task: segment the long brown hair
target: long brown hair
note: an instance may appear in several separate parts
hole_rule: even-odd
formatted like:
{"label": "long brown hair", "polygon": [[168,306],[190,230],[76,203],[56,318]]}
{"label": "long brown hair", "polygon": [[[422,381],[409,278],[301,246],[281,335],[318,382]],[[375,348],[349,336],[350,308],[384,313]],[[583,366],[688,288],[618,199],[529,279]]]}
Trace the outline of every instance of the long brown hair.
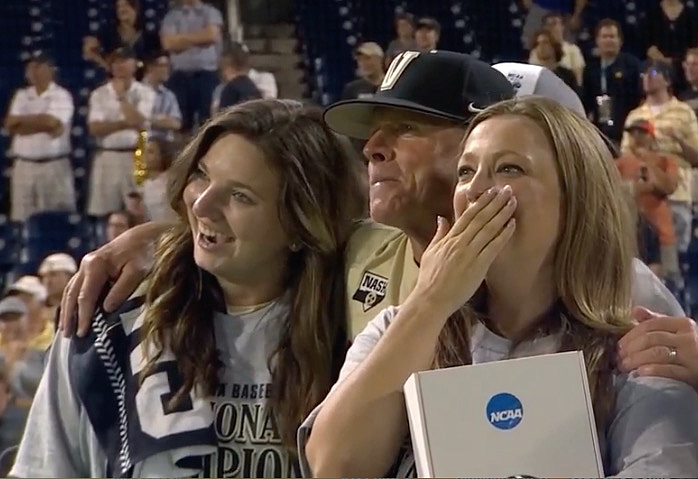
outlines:
{"label": "long brown hair", "polygon": [[153,367],[165,344],[173,352],[183,379],[183,385],[172,400],[179,401],[193,389],[199,394],[213,395],[220,367],[212,325],[213,313],[224,306],[220,286],[212,275],[199,269],[193,260],[193,240],[182,198],[183,191],[199,161],[217,139],[226,134],[239,134],[261,149],[281,179],[278,215],[289,237],[302,246],[301,250],[291,254],[287,270],[287,287],[291,296],[290,312],[281,327],[281,338],[269,361],[272,383],[271,407],[276,417],[283,444],[291,451],[295,451],[295,434],[302,420],[326,395],[337,377],[348,346],[343,248],[354,227],[354,220],[362,218],[366,202],[360,171],[363,166],[349,157],[337,138],[323,123],[319,111],[294,101],[260,100],[242,104],[226,110],[206,124],[186,147],[172,167],[169,191],[170,204],[179,216],[178,224],[161,239],[156,255],[156,263],[146,298],[145,341],[157,348],[146,371]]}
{"label": "long brown hair", "polygon": [[[553,101],[545,98],[531,97],[523,99],[509,100],[492,106],[474,118],[466,133],[465,140],[477,125],[498,115],[518,115],[531,119],[544,131],[555,153],[556,165],[562,196],[562,222],[554,256],[554,280],[558,298],[555,308],[530,330],[526,337],[518,338],[517,344],[545,332],[561,332],[561,351],[583,350],[597,422],[603,428],[615,400],[611,383],[617,339],[630,328],[631,274],[636,238],[627,204],[623,196],[621,180],[609,151],[600,134],[592,124]],[[484,284],[471,301],[450,318],[441,335],[435,358],[436,368],[472,363],[469,342],[471,325],[482,319],[486,289]]]}

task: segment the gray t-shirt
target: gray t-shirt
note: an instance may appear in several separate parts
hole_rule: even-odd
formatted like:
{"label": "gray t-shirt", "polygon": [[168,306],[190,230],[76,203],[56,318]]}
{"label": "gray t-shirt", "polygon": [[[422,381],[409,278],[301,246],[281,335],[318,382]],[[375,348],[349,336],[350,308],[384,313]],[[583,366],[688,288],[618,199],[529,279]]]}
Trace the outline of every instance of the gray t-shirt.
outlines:
{"label": "gray t-shirt", "polygon": [[[214,320],[216,341],[224,367],[216,397],[212,399],[215,428],[218,438],[218,451],[204,459],[204,471],[176,469],[166,455],[159,454],[134,465],[133,477],[189,477],[198,474],[204,477],[293,477],[298,474],[290,457],[282,447],[276,423],[267,405],[270,389],[271,377],[268,367],[268,358],[277,344],[283,321],[289,310],[286,300],[279,300],[255,312],[244,314],[217,314]],[[44,375],[38,388],[12,474],[16,477],[107,477],[107,460],[78,397],[72,387],[68,362],[70,340],[56,335]]]}
{"label": "gray t-shirt", "polygon": [[[622,477],[698,477],[698,394],[689,385],[674,380],[662,378],[619,375],[615,381],[617,404],[606,435],[600,434],[599,439],[607,476]],[[391,307],[378,314],[357,337],[349,350],[338,380],[339,384],[368,356],[385,332],[397,313],[397,308]],[[510,355],[511,342],[492,333],[480,324],[473,331],[471,346],[474,364],[501,360]],[[521,357],[558,352],[558,339],[550,336],[519,345],[512,356]],[[302,424],[298,434],[299,452],[303,477],[313,477],[305,453],[305,447],[321,403]],[[411,448],[408,443],[400,452],[396,460],[397,471],[395,477],[417,477]]]}

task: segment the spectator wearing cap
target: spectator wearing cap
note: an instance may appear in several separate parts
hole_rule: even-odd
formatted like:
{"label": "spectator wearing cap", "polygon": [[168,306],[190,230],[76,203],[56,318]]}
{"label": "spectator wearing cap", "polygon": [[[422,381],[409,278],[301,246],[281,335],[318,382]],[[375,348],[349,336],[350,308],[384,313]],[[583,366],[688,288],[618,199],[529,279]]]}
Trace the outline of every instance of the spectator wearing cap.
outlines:
{"label": "spectator wearing cap", "polygon": [[372,97],[382,82],[385,75],[384,66],[384,53],[381,47],[375,42],[365,42],[356,49],[354,57],[358,68],[358,78],[346,84],[340,97],[344,100],[367,98]]}
{"label": "spectator wearing cap", "polygon": [[181,129],[182,121],[182,116],[177,99],[172,91],[165,86],[170,76],[170,62],[169,57],[164,51],[158,51],[145,61],[145,74],[143,84],[153,89],[156,95],[153,107],[149,133],[150,137],[172,141],[176,140],[176,133]]}
{"label": "spectator wearing cap", "polygon": [[433,18],[425,17],[418,20],[415,27],[415,41],[417,49],[423,51],[429,51],[437,49],[437,47],[440,37],[441,31],[441,27],[438,21]]}
{"label": "spectator wearing cap", "polygon": [[615,161],[621,176],[627,183],[631,197],[634,201],[639,214],[647,220],[658,234],[660,249],[661,267],[660,276],[677,285],[682,283],[678,260],[672,212],[668,198],[676,189],[679,179],[678,167],[675,159],[658,151],[653,122],[645,119],[641,119],[633,122],[625,128],[629,136],[627,150]]}
{"label": "spectator wearing cap", "polygon": [[219,62],[222,80],[217,100],[216,110],[218,111],[246,101],[262,98],[262,94],[248,75],[249,69],[249,50],[246,45],[238,43],[234,43],[221,54]]}
{"label": "spectator wearing cap", "polygon": [[532,46],[530,42],[534,39],[533,33],[544,25],[543,21],[546,15],[554,13],[563,15],[568,18],[567,25],[571,33],[579,31],[582,26],[583,14],[587,4],[588,0],[522,0],[522,5],[527,12],[522,33],[522,42],[525,50],[531,50]]}
{"label": "spectator wearing cap", "polygon": [[88,36],[83,39],[83,59],[94,63],[105,70],[109,69],[107,58],[113,52],[119,48],[127,47],[133,50],[135,56],[138,61],[136,77],[140,79],[144,72],[143,67],[146,60],[160,48],[160,40],[158,34],[147,31],[143,26],[142,15],[139,0],[115,0],[115,18],[106,28],[102,29],[98,36]]}
{"label": "spectator wearing cap", "polygon": [[31,341],[31,325],[28,311],[24,302],[17,297],[10,296],[0,300],[0,360],[7,369],[11,393],[14,397],[24,399],[25,404],[29,403],[35,392],[43,372],[43,364],[44,354],[48,347],[42,344],[38,345]]}
{"label": "spectator wearing cap", "polygon": [[[679,255],[687,252],[692,236],[692,167],[698,167],[698,123],[695,113],[689,105],[678,100],[671,92],[671,77],[668,65],[660,61],[648,61],[643,69],[642,81],[646,99],[640,106],[630,112],[625,123],[626,128],[639,120],[650,120],[654,125],[657,150],[676,159],[679,169],[679,179],[677,188],[669,198],[673,214],[676,242]],[[622,136],[621,149],[622,153],[630,153],[631,135],[627,130]]]}
{"label": "spectator wearing cap", "polygon": [[398,12],[394,18],[394,22],[396,34],[396,38],[391,41],[386,51],[385,62],[386,67],[391,63],[394,58],[404,51],[417,49],[416,43],[414,38],[415,34],[415,20],[413,14],[406,12]]}
{"label": "spectator wearing cap", "polygon": [[8,288],[7,297],[15,297],[21,300],[25,305],[27,309],[27,343],[29,346],[42,351],[46,350],[52,341],[55,329],[52,322],[46,320],[43,309],[47,296],[47,292],[41,281],[37,276],[26,275],[21,277]]}
{"label": "spectator wearing cap", "polygon": [[173,70],[168,86],[176,95],[183,115],[183,128],[187,133],[204,122],[209,117],[212,93],[218,83],[218,61],[222,46],[222,35],[223,19],[219,10],[201,0],[180,0],[178,5],[172,6],[161,23],[160,35],[162,47],[169,52]]}
{"label": "spectator wearing cap", "polygon": [[110,58],[111,80],[93,91],[89,101],[88,125],[90,133],[95,137],[97,149],[92,162],[87,213],[100,219],[109,212],[123,207],[126,195],[136,189],[133,173],[133,154],[139,140],[139,132],[148,129],[151,120],[156,94],[151,88],[135,80],[136,61],[133,52],[125,47],[115,51]]}
{"label": "spectator wearing cap", "polygon": [[77,270],[77,266],[75,260],[69,255],[65,253],[56,253],[48,256],[42,261],[38,272],[47,293],[44,309],[44,316],[47,321],[53,322],[56,317],[56,310],[60,304],[63,292],[70,279]]}
{"label": "spectator wearing cap", "polygon": [[563,56],[562,44],[558,42],[548,29],[540,29],[535,34],[535,39],[532,43],[533,47],[531,51],[531,56],[536,60],[535,64],[545,67],[557,75],[571,88],[575,91],[579,91],[579,87],[577,80],[573,71],[561,65],[561,60]]}
{"label": "spectator wearing cap", "polygon": [[598,56],[590,58],[584,70],[583,91],[583,101],[590,120],[607,136],[617,143],[621,141],[624,123],[629,112],[638,106],[640,99],[640,74],[641,66],[639,60],[632,55],[621,50],[623,43],[623,34],[620,24],[615,20],[605,17],[595,27],[595,40]]}
{"label": "spectator wearing cap", "polygon": [[11,154],[14,158],[11,180],[11,218],[16,221],[24,221],[34,213],[46,211],[74,211],[76,207],[73,171],[69,159],[71,150],[70,135],[74,106],[71,94],[55,82],[55,64],[49,56],[42,54],[31,57],[26,66],[26,76],[30,86],[17,91],[11,103],[5,122],[5,127],[12,136]]}
{"label": "spectator wearing cap", "polygon": [[[553,12],[545,15],[543,19],[543,28],[549,32],[555,42],[559,43],[561,47],[562,53],[559,63],[564,68],[571,70],[574,74],[578,85],[583,85],[583,72],[585,65],[585,61],[580,49],[576,44],[567,41],[564,36],[565,30],[564,16],[558,12]],[[529,58],[529,63],[534,64],[540,64],[535,49],[532,49]]]}

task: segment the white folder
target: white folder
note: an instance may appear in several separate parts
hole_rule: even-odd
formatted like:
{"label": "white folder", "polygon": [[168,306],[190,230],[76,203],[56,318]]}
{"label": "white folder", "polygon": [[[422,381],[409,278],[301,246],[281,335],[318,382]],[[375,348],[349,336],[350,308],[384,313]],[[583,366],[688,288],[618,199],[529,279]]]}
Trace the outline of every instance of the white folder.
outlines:
{"label": "white folder", "polygon": [[512,476],[555,477],[604,477],[603,469],[583,354],[577,351],[545,355],[415,373],[406,382],[404,390],[418,477],[426,478],[449,477],[508,477]]}

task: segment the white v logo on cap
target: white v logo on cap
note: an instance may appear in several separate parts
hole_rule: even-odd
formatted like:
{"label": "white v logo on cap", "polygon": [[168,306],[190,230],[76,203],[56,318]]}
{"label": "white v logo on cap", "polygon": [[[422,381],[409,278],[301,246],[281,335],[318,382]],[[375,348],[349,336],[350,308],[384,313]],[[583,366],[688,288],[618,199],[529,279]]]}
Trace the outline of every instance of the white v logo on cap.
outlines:
{"label": "white v logo on cap", "polygon": [[392,89],[409,64],[420,55],[420,52],[410,51],[405,51],[393,60],[388,69],[379,90],[383,91]]}

